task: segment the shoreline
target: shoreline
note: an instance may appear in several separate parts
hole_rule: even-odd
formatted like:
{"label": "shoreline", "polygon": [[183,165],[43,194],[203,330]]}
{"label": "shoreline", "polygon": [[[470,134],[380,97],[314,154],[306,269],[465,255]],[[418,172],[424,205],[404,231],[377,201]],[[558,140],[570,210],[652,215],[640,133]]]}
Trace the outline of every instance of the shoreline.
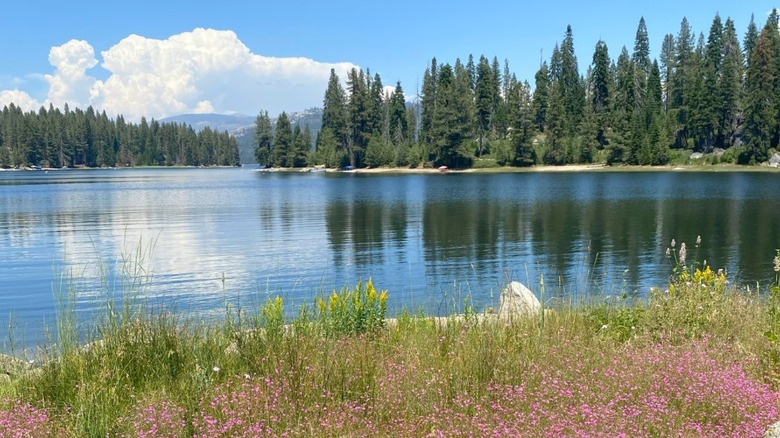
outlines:
{"label": "shoreline", "polygon": [[[501,167],[457,169],[450,169],[442,170],[435,168],[388,167],[364,168],[345,170],[338,168],[327,168],[320,166],[300,168],[279,168],[247,169],[252,171],[273,173],[277,172],[292,173],[319,173],[372,174],[493,174],[516,173],[569,173],[592,172],[780,172],[780,167],[775,167],[764,165],[755,165],[751,166],[730,164],[710,165],[690,165],[634,166],[623,165],[619,166],[611,166],[604,164],[573,164],[560,166],[552,165],[539,165],[528,167],[513,167],[509,166]],[[182,166],[139,166],[135,167],[107,167],[93,168],[89,167],[67,168],[42,168],[38,169],[30,168],[0,168],[0,172],[30,172],[73,171],[152,169],[226,169],[231,168],[242,169],[242,166],[208,166],[204,167]]]}

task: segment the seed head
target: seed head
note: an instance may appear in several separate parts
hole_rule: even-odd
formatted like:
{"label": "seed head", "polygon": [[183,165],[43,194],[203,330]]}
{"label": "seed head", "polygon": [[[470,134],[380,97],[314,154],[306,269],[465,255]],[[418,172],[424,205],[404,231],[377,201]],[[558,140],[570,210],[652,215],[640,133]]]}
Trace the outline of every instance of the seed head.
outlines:
{"label": "seed head", "polygon": [[669,258],[671,257],[671,248],[667,248],[666,251],[666,257]]}
{"label": "seed head", "polygon": [[777,250],[777,255],[774,257],[773,261],[774,267],[773,267],[775,272],[780,273],[780,250]]}
{"label": "seed head", "polygon": [[679,264],[684,266],[686,262],[687,251],[685,243],[683,242],[680,247],[678,260]]}
{"label": "seed head", "polygon": [[671,242],[670,246],[672,247],[670,248],[674,248],[676,246],[676,242],[675,239],[672,239]]}
{"label": "seed head", "polygon": [[698,248],[701,244],[701,237],[702,236],[698,235],[696,241],[696,245],[694,245]]}

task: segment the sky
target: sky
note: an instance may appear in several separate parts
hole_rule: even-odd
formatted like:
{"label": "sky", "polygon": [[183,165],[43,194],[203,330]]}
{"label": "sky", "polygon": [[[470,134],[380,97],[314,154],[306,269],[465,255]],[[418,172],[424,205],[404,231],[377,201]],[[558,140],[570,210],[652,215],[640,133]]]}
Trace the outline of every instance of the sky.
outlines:
{"label": "sky", "polygon": [[695,32],[707,34],[715,14],[733,19],[742,41],[752,13],[760,30],[775,3],[771,1],[698,0],[612,1],[586,2],[581,0],[524,2],[520,1],[434,2],[403,0],[384,2],[334,0],[330,1],[164,1],[105,2],[44,0],[35,2],[7,1],[0,16],[0,107],[12,102],[26,111],[49,105],[85,108],[89,105],[114,117],[120,113],[132,122],[144,117],[157,119],[185,113],[256,114],[264,110],[276,115],[321,105],[331,68],[344,80],[350,68],[363,68],[379,74],[386,88],[400,82],[409,101],[415,97],[432,56],[440,63],[465,62],[469,54],[507,61],[519,80],[531,83],[542,59],[548,60],[554,46],[562,40],[567,24],[572,26],[575,50],[583,75],[589,64],[597,41],[605,41],[614,60],[624,45],[631,51],[640,16],[646,20],[653,58],[657,57],[665,33],[676,35],[685,16]]}

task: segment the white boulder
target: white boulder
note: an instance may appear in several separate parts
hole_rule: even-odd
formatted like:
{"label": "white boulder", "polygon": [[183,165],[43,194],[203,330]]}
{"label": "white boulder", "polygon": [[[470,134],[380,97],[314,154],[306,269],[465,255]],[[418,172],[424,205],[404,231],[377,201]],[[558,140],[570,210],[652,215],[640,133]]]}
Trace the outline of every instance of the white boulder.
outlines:
{"label": "white boulder", "polygon": [[520,282],[512,281],[501,291],[498,315],[498,319],[510,319],[514,317],[518,317],[533,316],[537,315],[543,310],[540,302],[532,291]]}

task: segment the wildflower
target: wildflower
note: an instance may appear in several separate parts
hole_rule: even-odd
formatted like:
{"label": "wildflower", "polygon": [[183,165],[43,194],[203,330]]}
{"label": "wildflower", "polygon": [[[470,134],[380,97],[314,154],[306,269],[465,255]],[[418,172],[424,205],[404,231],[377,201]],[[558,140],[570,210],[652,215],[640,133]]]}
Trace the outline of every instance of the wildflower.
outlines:
{"label": "wildflower", "polygon": [[701,244],[701,236],[699,235],[697,235],[696,244],[694,245],[698,248]]}
{"label": "wildflower", "polygon": [[608,329],[608,325],[606,324],[605,324],[601,326],[601,330],[605,330]]}
{"label": "wildflower", "polygon": [[669,258],[671,257],[671,248],[667,248],[666,251],[666,257]]}
{"label": "wildflower", "polygon": [[672,238],[670,246],[673,248],[676,246],[676,242],[674,238],[673,240]]}
{"label": "wildflower", "polygon": [[215,373],[220,371],[221,370],[220,367],[216,366],[215,365],[212,369]]}
{"label": "wildflower", "polygon": [[679,252],[679,256],[678,261],[681,266],[684,266],[686,262],[687,250],[684,241],[681,245]]}

